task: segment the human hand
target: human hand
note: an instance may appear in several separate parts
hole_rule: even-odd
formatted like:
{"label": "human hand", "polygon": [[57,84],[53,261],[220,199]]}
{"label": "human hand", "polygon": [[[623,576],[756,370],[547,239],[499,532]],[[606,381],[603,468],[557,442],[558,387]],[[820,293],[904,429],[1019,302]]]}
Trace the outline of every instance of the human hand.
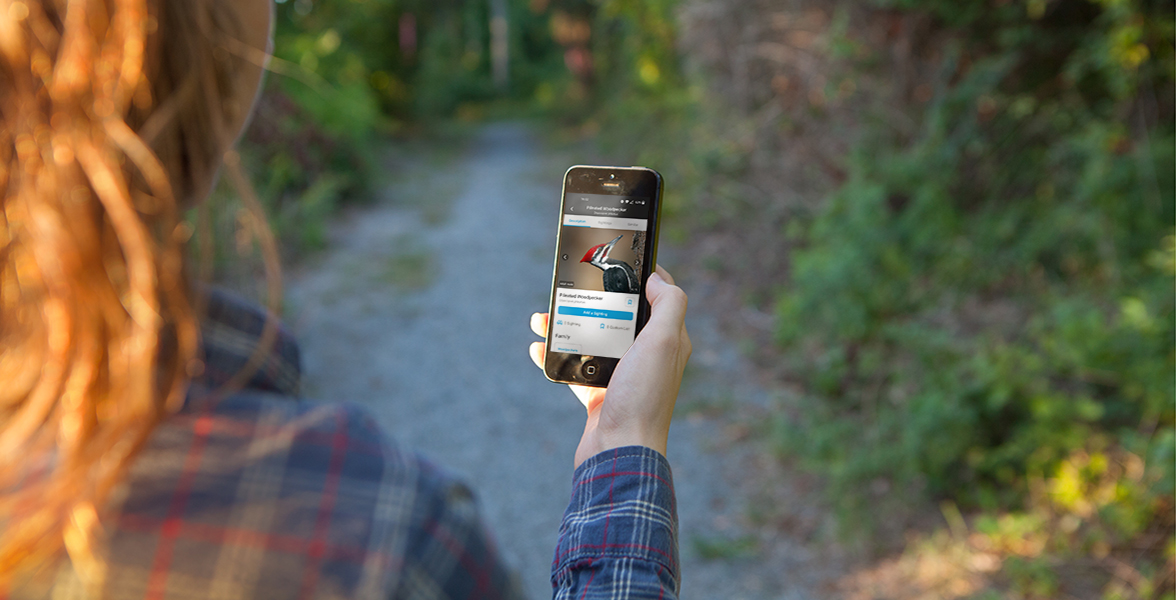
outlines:
{"label": "human hand", "polygon": [[[687,302],[686,294],[673,284],[673,277],[659,265],[647,281],[646,294],[651,306],[650,318],[614,371],[607,389],[576,385],[569,386],[587,410],[587,420],[582,438],[575,454],[575,467],[598,452],[631,445],[646,446],[666,455],[668,432],[685,365],[693,349],[684,324]],[[531,318],[531,328],[536,334],[545,337],[548,323],[548,313],[534,313]],[[543,368],[545,349],[543,341],[530,344],[530,356],[539,368]]]}

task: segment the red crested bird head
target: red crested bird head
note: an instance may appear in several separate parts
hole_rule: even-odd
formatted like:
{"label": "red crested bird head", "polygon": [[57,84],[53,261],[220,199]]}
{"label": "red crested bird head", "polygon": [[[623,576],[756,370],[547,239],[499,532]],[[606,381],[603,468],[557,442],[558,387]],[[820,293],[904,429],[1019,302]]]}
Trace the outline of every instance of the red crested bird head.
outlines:
{"label": "red crested bird head", "polygon": [[588,250],[580,261],[582,263],[586,262],[592,264],[602,263],[607,260],[610,252],[615,245],[624,235],[623,234],[606,243],[600,244],[593,247]]}

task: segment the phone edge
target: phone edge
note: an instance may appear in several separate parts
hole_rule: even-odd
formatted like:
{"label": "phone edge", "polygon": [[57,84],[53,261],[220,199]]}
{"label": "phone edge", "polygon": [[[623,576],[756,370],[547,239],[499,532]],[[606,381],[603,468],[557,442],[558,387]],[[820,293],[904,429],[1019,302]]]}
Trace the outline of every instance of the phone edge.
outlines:
{"label": "phone edge", "polygon": [[[658,170],[652,168],[636,165],[626,167],[613,165],[592,165],[576,164],[566,169],[561,180],[561,189],[556,232],[555,251],[553,257],[552,280],[549,300],[548,321],[543,342],[545,351],[542,369],[546,378],[551,382],[559,384],[606,388],[608,384],[598,385],[587,382],[568,381],[552,378],[548,368],[548,357],[552,324],[551,315],[554,311],[555,293],[558,281],[557,276],[559,261],[559,252],[565,204],[567,196],[568,175],[577,168],[603,169],[641,169],[653,174],[657,183],[657,189],[655,201],[655,211],[652,221],[651,259],[642,270],[649,269],[641,281],[641,300],[644,315],[635,326],[634,340],[638,336],[650,317],[651,308],[645,293],[647,289],[649,276],[656,272],[658,248],[660,244],[661,218],[662,205],[664,198],[664,178]],[[615,359],[619,363],[622,357]]]}

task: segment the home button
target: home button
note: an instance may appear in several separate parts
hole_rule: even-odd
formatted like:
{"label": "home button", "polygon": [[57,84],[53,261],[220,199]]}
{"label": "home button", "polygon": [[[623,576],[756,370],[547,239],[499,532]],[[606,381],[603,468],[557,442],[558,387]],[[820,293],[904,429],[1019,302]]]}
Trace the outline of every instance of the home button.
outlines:
{"label": "home button", "polygon": [[597,373],[597,369],[596,365],[592,364],[587,364],[584,368],[584,373],[589,376],[595,376]]}

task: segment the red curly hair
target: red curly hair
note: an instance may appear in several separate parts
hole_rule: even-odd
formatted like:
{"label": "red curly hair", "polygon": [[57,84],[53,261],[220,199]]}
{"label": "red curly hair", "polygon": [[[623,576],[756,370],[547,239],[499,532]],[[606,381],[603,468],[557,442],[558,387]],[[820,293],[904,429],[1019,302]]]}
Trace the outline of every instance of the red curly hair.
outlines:
{"label": "red curly hair", "polygon": [[234,83],[243,61],[222,41],[234,38],[236,22],[221,0],[0,0],[0,383],[0,588],[65,551],[83,580],[100,585],[102,578],[102,516],[132,461],[160,420],[184,401],[189,377],[199,374],[197,318],[185,274],[185,243],[192,233],[181,213],[209,184],[201,174],[214,172],[241,107],[232,105]]}

